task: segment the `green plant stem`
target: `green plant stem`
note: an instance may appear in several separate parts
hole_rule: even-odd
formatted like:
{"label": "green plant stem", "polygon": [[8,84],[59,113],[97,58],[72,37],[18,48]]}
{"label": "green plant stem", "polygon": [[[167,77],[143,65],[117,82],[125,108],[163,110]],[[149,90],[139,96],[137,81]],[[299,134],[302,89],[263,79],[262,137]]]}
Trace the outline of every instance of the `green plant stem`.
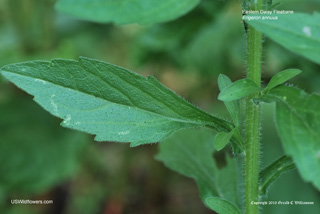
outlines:
{"label": "green plant stem", "polygon": [[267,194],[268,189],[271,185],[273,183],[283,174],[291,170],[296,168],[296,167],[291,157],[286,156],[282,156],[282,157],[275,161],[275,162],[268,166],[259,173],[260,182],[261,182],[259,187],[260,195],[261,196],[266,196]]}
{"label": "green plant stem", "polygon": [[[244,163],[245,173],[245,214],[259,214],[259,207],[250,203],[253,201],[259,201],[259,163],[260,141],[260,106],[253,103],[252,99],[257,97],[258,93],[246,97],[246,110],[245,115],[246,119],[245,124],[245,159]],[[261,66],[262,44],[262,34],[250,26],[248,26],[247,35],[247,78],[251,79],[261,88]],[[262,9],[263,0],[257,0],[256,3],[251,3],[248,9],[253,10],[258,10]]]}

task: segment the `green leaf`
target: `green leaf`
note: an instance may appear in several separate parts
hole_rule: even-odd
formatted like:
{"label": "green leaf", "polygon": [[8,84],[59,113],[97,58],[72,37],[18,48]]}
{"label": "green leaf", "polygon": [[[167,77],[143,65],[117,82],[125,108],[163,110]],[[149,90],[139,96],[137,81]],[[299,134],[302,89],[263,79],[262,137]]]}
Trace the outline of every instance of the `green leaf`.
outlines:
{"label": "green leaf", "polygon": [[176,131],[185,128],[205,126],[220,131],[228,132],[232,129],[233,125],[223,120],[206,113],[192,105],[161,84],[153,77],[146,78],[120,67],[96,60],[80,57],[79,61],[58,59],[51,61],[34,61],[9,65],[2,68],[1,73],[13,83],[35,97],[34,100],[53,115],[63,119],[62,126],[96,135],[95,141],[106,141],[129,142],[134,146],[161,141]]}
{"label": "green leaf", "polygon": [[237,100],[241,98],[245,97],[251,94],[255,93],[259,91],[259,88],[257,84],[251,80],[249,79],[241,79],[229,85],[223,89],[220,93],[218,97],[219,100],[224,101],[230,101]]}
{"label": "green leaf", "polygon": [[147,0],[149,1],[141,0],[71,0],[59,0],[56,4],[56,9],[60,11],[65,12],[81,19],[86,20],[103,23],[112,22],[119,24],[139,23],[144,25],[173,20],[183,15],[195,7],[201,0],[185,0],[181,1],[171,0]]}
{"label": "green leaf", "polygon": [[301,73],[302,71],[298,69],[289,69],[282,71],[273,76],[272,78],[265,89],[263,90],[266,91],[271,90],[273,88],[284,83],[290,79]]}
{"label": "green leaf", "polygon": [[282,85],[273,89],[267,94],[261,97],[262,101],[276,101],[276,119],[277,129],[284,147],[286,154],[292,157],[302,177],[305,181],[312,182],[319,190],[320,188],[320,134],[320,116],[319,112],[320,106],[320,96],[317,94],[313,94],[309,95],[302,90],[292,87]]}
{"label": "green leaf", "polygon": [[222,132],[218,133],[215,137],[214,142],[215,149],[218,151],[222,150],[230,141],[234,133],[235,129],[228,133],[224,132]]}
{"label": "green leaf", "polygon": [[[212,142],[213,134],[207,130],[189,130],[179,132],[171,138],[159,144],[159,153],[156,157],[156,159],[161,161],[169,168],[195,180],[199,188],[201,197],[205,204],[212,209],[223,214],[229,214],[222,211],[227,210],[238,210],[239,214],[240,201],[239,203],[240,196],[238,190],[238,181],[239,177],[236,159],[231,159],[228,155],[226,158],[227,165],[221,169],[218,168],[213,158],[214,147]],[[221,199],[214,200],[212,197],[220,197]],[[229,201],[225,203],[221,201]]]}
{"label": "green leaf", "polygon": [[259,173],[260,180],[260,184],[259,189],[261,195],[266,196],[268,190],[273,183],[283,174],[293,169],[295,169],[295,165],[290,157],[284,156],[283,156],[277,160],[273,163],[264,169]]}
{"label": "green leaf", "polygon": [[[236,128],[232,135],[230,136],[234,135],[234,139],[237,139],[232,141],[231,145],[234,153],[239,154],[244,151],[243,146],[243,144],[241,135],[238,128],[242,127],[241,126],[241,113],[240,100],[236,100],[232,101],[225,101],[224,103],[230,114],[236,127]],[[220,91],[221,91],[227,87],[232,84],[232,82],[226,75],[220,74],[218,78],[218,83]],[[227,144],[230,139],[219,139],[220,137],[224,138],[224,135],[229,135],[227,134],[217,134],[215,141],[218,145],[219,146],[215,148],[219,151],[218,147],[219,148],[221,149]],[[225,133],[227,132],[223,132],[221,133]]]}
{"label": "green leaf", "polygon": [[295,53],[303,56],[316,63],[320,63],[320,25],[319,27],[320,19],[320,14],[316,12],[312,15],[299,13],[291,14],[286,14],[284,15],[274,14],[267,17],[273,18],[278,17],[278,20],[257,20],[245,21],[259,31],[265,34],[273,40],[286,48],[291,51]]}
{"label": "green leaf", "polygon": [[[241,117],[240,104],[240,100],[236,100],[232,101],[225,101],[224,103],[230,114],[236,127],[240,127],[241,125]],[[218,83],[220,91],[224,90],[227,87],[232,84],[232,81],[226,75],[220,74],[218,78]]]}
{"label": "green leaf", "polygon": [[239,209],[233,204],[228,201],[221,198],[215,197],[210,197],[206,199],[206,203],[208,206],[210,208],[216,212],[220,214],[239,214],[241,213]]}

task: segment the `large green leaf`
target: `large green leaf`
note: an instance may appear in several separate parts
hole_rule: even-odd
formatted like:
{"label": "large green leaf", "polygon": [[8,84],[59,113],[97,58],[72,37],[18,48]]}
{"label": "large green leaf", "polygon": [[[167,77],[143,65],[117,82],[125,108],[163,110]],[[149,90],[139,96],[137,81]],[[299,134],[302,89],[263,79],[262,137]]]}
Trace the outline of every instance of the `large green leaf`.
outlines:
{"label": "large green leaf", "polygon": [[6,197],[15,193],[22,194],[33,193],[40,193],[44,192],[68,178],[75,173],[81,160],[81,157],[88,142],[88,138],[83,134],[64,129],[57,126],[58,120],[52,117],[27,97],[14,93],[7,87],[1,88],[6,92],[0,100],[0,113],[1,111],[0,123],[0,196],[2,192]]}
{"label": "large green leaf", "polygon": [[36,61],[9,65],[2,68],[1,73],[12,82],[35,97],[35,101],[52,114],[63,119],[62,126],[82,131],[96,135],[95,141],[104,141],[130,142],[133,146],[161,141],[179,129],[203,126],[210,127],[218,131],[230,131],[234,125],[206,113],[192,105],[161,84],[153,77],[146,78],[117,66],[96,60],[80,57],[79,61],[71,60]]}
{"label": "large green leaf", "polygon": [[56,8],[60,11],[65,12],[81,19],[98,22],[113,22],[117,24],[139,23],[140,24],[150,24],[172,20],[185,14],[197,5],[201,0],[184,0],[180,1],[172,0],[147,0],[149,1],[141,0],[59,0],[56,5]]}
{"label": "large green leaf", "polygon": [[252,26],[259,31],[265,34],[273,40],[286,48],[315,62],[320,64],[320,14],[316,12],[312,15],[299,13],[282,15],[275,14],[268,16],[272,18],[278,17],[278,20],[252,20],[246,22]]}
{"label": "large green leaf", "polygon": [[320,96],[317,94],[313,94],[309,95],[302,90],[289,86],[281,85],[271,90],[268,94],[263,96],[261,99],[265,101],[276,101],[276,119],[277,129],[283,144],[285,152],[292,157],[303,179],[312,183],[320,190],[320,115],[319,111],[320,107]]}
{"label": "large green leaf", "polygon": [[232,213],[240,213],[239,209],[240,205],[239,201],[238,182],[238,172],[236,160],[232,159],[228,156],[226,158],[227,165],[221,169],[218,168],[213,158],[213,153],[214,149],[212,140],[213,134],[206,130],[190,130],[177,133],[174,137],[165,141],[159,145],[160,151],[156,158],[164,163],[169,168],[195,180],[200,190],[200,194],[203,201],[210,208],[221,214],[230,214],[224,210],[232,210]]}

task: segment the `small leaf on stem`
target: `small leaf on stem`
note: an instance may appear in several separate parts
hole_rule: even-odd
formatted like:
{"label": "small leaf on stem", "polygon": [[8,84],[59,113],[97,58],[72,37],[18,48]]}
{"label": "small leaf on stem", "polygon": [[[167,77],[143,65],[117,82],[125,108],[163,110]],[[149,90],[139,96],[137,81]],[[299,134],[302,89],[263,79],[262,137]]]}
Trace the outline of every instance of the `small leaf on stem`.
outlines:
{"label": "small leaf on stem", "polygon": [[232,131],[228,133],[224,132],[220,132],[215,136],[214,143],[215,149],[218,151],[222,150],[230,141],[230,140],[232,137],[234,133],[235,129],[233,130]]}
{"label": "small leaf on stem", "polygon": [[219,100],[224,101],[230,101],[237,100],[241,98],[245,97],[251,94],[255,93],[259,91],[259,88],[257,84],[253,81],[249,79],[241,79],[231,84],[223,89],[220,93],[218,97]]}
{"label": "small leaf on stem", "polygon": [[220,214],[241,214],[240,210],[232,203],[230,201],[217,197],[210,197],[206,199],[206,203],[208,207],[209,207],[216,212]]}
{"label": "small leaf on stem", "polygon": [[[236,100],[232,101],[225,101],[224,103],[230,114],[236,127],[240,127],[241,123],[241,117],[240,104],[240,100]],[[226,75],[220,74],[218,78],[218,83],[220,91],[221,91],[233,83],[232,82]]]}
{"label": "small leaf on stem", "polygon": [[297,69],[288,69],[283,71],[282,71],[274,75],[270,81],[267,86],[264,90],[264,91],[268,91],[275,87],[284,83],[290,79],[296,76],[302,72],[301,70]]}

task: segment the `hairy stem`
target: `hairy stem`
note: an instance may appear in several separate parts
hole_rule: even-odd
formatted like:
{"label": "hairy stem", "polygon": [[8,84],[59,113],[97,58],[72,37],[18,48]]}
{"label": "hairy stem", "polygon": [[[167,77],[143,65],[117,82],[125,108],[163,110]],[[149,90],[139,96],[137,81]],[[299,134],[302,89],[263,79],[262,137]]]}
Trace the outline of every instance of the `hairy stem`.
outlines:
{"label": "hairy stem", "polygon": [[[260,106],[253,103],[252,99],[258,96],[258,93],[248,96],[246,102],[246,110],[245,115],[246,119],[245,124],[245,159],[244,163],[245,173],[245,206],[246,214],[259,214],[259,207],[250,203],[253,201],[259,201],[259,163],[260,141]],[[262,43],[262,34],[254,29],[250,26],[248,26],[247,33],[247,78],[253,80],[260,88],[261,84],[261,65]],[[251,4],[247,6],[249,10],[258,10],[262,9],[263,4],[263,0],[254,0],[256,1],[251,1]]]}

